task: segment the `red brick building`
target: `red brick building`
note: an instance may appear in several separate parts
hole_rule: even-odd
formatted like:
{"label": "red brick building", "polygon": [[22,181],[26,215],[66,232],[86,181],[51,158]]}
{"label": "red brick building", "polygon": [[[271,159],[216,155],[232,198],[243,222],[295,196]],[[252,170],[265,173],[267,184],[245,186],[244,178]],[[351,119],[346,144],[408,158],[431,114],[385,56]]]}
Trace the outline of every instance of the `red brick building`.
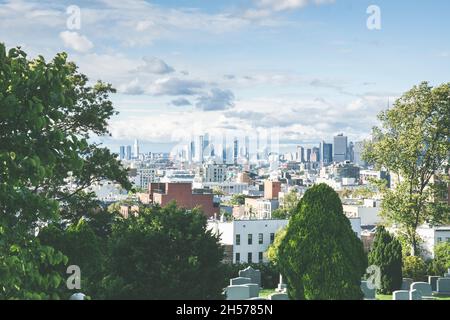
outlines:
{"label": "red brick building", "polygon": [[281,182],[277,181],[273,181],[267,180],[265,181],[264,182],[264,198],[273,200],[274,199],[278,199],[278,195],[281,190]]}
{"label": "red brick building", "polygon": [[219,208],[214,206],[213,195],[212,193],[203,193],[192,189],[192,183],[149,183],[149,194],[151,202],[159,205],[162,207],[166,205],[172,201],[176,202],[178,206],[187,209],[192,209],[196,207],[200,207],[207,217],[212,217],[215,213],[219,215]]}

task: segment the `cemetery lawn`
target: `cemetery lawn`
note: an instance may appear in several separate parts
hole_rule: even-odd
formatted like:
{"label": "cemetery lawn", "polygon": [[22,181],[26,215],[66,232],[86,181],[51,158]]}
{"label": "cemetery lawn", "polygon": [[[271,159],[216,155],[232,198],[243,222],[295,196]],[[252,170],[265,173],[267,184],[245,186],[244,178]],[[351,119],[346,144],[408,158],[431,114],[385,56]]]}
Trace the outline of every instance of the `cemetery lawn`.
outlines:
{"label": "cemetery lawn", "polygon": [[[378,295],[376,296],[377,300],[392,300],[392,295]],[[437,299],[435,300],[449,300],[450,302],[450,296],[442,295],[435,295],[433,296]]]}
{"label": "cemetery lawn", "polygon": [[275,293],[277,292],[273,289],[262,289],[261,291],[260,289],[259,297],[263,298],[267,298],[270,294]]}

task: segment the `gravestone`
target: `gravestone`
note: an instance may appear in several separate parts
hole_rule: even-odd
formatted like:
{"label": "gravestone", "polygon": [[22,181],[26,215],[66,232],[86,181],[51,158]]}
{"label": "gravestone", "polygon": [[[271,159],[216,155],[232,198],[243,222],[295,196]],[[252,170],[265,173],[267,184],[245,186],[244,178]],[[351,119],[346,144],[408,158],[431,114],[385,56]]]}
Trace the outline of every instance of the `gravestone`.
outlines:
{"label": "gravestone", "polygon": [[408,290],[398,290],[393,292],[393,300],[410,300],[410,294]]}
{"label": "gravestone", "polygon": [[268,300],[266,298],[258,297],[255,297],[247,299],[248,300]]}
{"label": "gravestone", "polygon": [[411,284],[413,283],[413,279],[409,278],[403,278],[402,281],[402,285],[401,290],[408,290],[409,292]]}
{"label": "gravestone", "polygon": [[411,291],[416,290],[419,292],[421,297],[431,297],[432,295],[432,289],[430,284],[425,282],[415,282],[411,284]]}
{"label": "gravestone", "polygon": [[410,300],[422,300],[422,295],[421,297],[420,291],[416,290],[416,289],[409,291],[410,297],[409,301]]}
{"label": "gravestone", "polygon": [[289,300],[289,298],[287,294],[285,293],[274,293],[268,296],[268,300]]}
{"label": "gravestone", "polygon": [[241,285],[248,284],[252,283],[252,279],[244,277],[236,277],[238,278],[234,278],[230,279],[230,284],[231,286],[236,285]]}
{"label": "gravestone", "polygon": [[250,297],[250,287],[246,285],[231,285],[226,288],[226,296],[227,296],[226,300],[242,300],[249,299]]}
{"label": "gravestone", "polygon": [[445,273],[444,276],[446,278],[450,278],[450,273]]}
{"label": "gravestone", "polygon": [[261,274],[260,270],[256,270],[250,266],[243,270],[240,270],[239,273],[239,277],[251,278],[251,283],[255,283],[259,285],[261,288]]}
{"label": "gravestone", "polygon": [[431,285],[432,291],[437,291],[437,280],[441,277],[437,276],[428,276],[428,283]]}
{"label": "gravestone", "polygon": [[373,289],[369,288],[368,283],[368,281],[361,281],[361,285],[360,286],[362,291],[364,295],[364,299],[367,300],[375,300],[376,298],[376,291],[373,287]]}
{"label": "gravestone", "polygon": [[279,282],[277,288],[275,291],[281,293],[286,293],[287,291],[287,285],[283,282],[283,278],[281,274],[280,273]]}
{"label": "gravestone", "polygon": [[82,293],[75,293],[71,295],[69,299],[70,300],[85,300],[86,296]]}
{"label": "gravestone", "polygon": [[245,284],[245,286],[248,286],[250,290],[250,298],[258,297],[259,295],[260,286],[257,284],[251,283],[253,284]]}
{"label": "gravestone", "polygon": [[443,294],[450,295],[450,278],[439,278],[437,281],[437,291],[439,294]]}

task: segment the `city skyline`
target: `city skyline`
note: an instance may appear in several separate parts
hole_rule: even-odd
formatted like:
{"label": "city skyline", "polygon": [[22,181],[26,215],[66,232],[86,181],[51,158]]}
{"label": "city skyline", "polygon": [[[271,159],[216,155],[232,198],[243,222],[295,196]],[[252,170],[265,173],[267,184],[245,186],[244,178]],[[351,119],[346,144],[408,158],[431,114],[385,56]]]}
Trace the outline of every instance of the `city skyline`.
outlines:
{"label": "city skyline", "polygon": [[[297,144],[314,145],[324,140],[329,141],[338,133],[345,132],[353,142],[369,136],[371,127],[377,124],[376,115],[409,88],[424,80],[431,80],[433,85],[443,82],[450,71],[450,47],[439,38],[439,31],[449,27],[450,23],[446,17],[450,4],[443,1],[438,2],[416,1],[412,7],[407,1],[368,1],[244,0],[221,2],[199,1],[148,1],[134,0],[122,1],[105,0],[101,1],[77,1],[75,9],[70,1],[0,1],[0,36],[9,48],[20,45],[33,56],[40,54],[49,59],[57,52],[66,51],[70,57],[91,80],[103,79],[119,90],[111,98],[120,114],[110,121],[111,136],[98,139],[113,150],[127,142],[139,138],[146,151],[168,151],[185,136],[202,132],[218,133],[224,130],[249,131],[278,127],[281,131],[280,147],[293,150]],[[371,30],[367,27],[368,9],[373,3],[381,9],[381,30]],[[79,26],[76,19],[77,7],[79,11]]]}

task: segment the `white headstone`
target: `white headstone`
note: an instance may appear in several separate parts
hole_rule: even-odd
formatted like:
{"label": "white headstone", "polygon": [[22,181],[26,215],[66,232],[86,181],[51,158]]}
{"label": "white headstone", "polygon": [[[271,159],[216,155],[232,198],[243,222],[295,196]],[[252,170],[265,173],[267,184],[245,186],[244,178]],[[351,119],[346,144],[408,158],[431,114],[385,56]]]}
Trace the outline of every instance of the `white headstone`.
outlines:
{"label": "white headstone", "polygon": [[226,288],[226,292],[227,300],[245,300],[250,298],[250,287],[246,285],[231,285]]}
{"label": "white headstone", "polygon": [[361,289],[364,295],[364,299],[368,300],[372,300],[376,299],[376,290],[374,289],[369,288],[368,283],[368,281],[361,281]]}
{"label": "white headstone", "polygon": [[450,278],[439,278],[437,281],[437,291],[439,294],[443,294],[450,295]]}
{"label": "white headstone", "polygon": [[289,298],[287,294],[285,293],[274,293],[268,296],[269,301],[270,300],[289,300]]}
{"label": "white headstone", "polygon": [[243,270],[240,270],[239,273],[239,277],[251,278],[251,283],[255,283],[259,285],[261,288],[261,274],[260,270],[256,270],[250,266]]}
{"label": "white headstone", "polygon": [[410,298],[410,294],[408,290],[398,290],[393,292],[393,300],[409,300]]}
{"label": "white headstone", "polygon": [[236,278],[230,279],[230,285],[240,285],[252,283],[252,279],[245,277],[238,277]]}
{"label": "white headstone", "polygon": [[419,291],[420,295],[423,297],[428,297],[432,296],[432,289],[430,284],[426,282],[415,282],[411,284],[410,291],[415,290]]}

